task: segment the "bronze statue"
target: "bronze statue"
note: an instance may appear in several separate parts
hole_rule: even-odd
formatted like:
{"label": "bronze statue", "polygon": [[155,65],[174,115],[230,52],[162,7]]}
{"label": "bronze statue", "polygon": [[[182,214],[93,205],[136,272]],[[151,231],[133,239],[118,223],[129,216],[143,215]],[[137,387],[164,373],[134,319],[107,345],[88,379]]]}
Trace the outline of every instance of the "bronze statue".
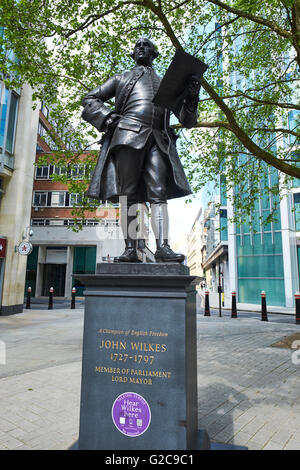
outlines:
{"label": "bronze statue", "polygon": [[[148,201],[151,205],[151,223],[156,239],[157,249],[155,256],[156,262],[182,262],[185,255],[174,253],[168,242],[168,221],[167,200],[188,195],[191,191],[176,149],[176,134],[169,125],[170,110],[154,105],[153,100],[161,81],[152,67],[152,61],[159,55],[154,44],[149,39],[141,38],[136,42],[132,56],[136,64],[134,68],[124,73],[117,74],[87,94],[83,100],[84,109],[82,115],[83,119],[89,122],[101,132],[105,132],[98,161],[94,171],[88,191],[88,196],[100,200],[118,202],[120,196],[127,196],[127,204],[121,204],[121,223],[126,246],[123,254],[113,261],[118,262],[137,262],[137,240],[128,228],[136,215],[130,215],[130,205]],[[187,82],[182,100],[175,114],[184,127],[190,128],[196,124],[200,84],[200,77],[192,75]],[[115,109],[113,110],[103,104],[111,98],[115,98]]]}

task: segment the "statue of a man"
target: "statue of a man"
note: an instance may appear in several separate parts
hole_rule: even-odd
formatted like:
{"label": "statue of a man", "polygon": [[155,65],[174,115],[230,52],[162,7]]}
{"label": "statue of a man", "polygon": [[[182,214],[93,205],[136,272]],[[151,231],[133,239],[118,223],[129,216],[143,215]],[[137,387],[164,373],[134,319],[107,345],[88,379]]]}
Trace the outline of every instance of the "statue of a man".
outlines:
{"label": "statue of a man", "polygon": [[[151,205],[151,224],[156,239],[157,249],[155,256],[156,262],[183,262],[184,255],[176,253],[170,248],[168,241],[169,223],[167,205],[167,200],[188,195],[191,191],[176,150],[176,135],[169,125],[170,112],[164,108],[154,105],[152,100],[158,89],[161,81],[152,67],[152,61],[159,55],[154,44],[149,39],[139,38],[131,55],[136,64],[134,68],[124,73],[117,74],[87,94],[83,100],[84,111],[81,116],[100,131],[105,133],[99,158],[92,177],[87,196],[100,200],[118,202],[120,196],[127,196],[127,204],[121,204],[121,224],[126,246],[124,253],[114,260],[118,262],[137,262],[137,241],[129,228],[136,215],[130,212],[131,205],[148,201]],[[191,76],[180,106],[175,114],[184,127],[191,128],[197,121],[197,106],[199,98],[200,81],[196,76]],[[111,109],[103,103],[115,97],[115,110]]]}

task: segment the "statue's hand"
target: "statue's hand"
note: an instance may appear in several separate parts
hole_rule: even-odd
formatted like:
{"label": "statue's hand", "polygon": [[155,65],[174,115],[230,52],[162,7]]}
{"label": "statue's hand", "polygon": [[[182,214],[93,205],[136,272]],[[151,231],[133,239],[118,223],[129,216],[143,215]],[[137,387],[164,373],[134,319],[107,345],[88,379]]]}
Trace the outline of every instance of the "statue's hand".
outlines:
{"label": "statue's hand", "polygon": [[109,115],[105,122],[107,132],[108,131],[112,131],[120,118],[119,114],[113,113]]}
{"label": "statue's hand", "polygon": [[187,92],[186,99],[189,100],[193,100],[196,98],[198,99],[200,88],[201,86],[200,79],[199,77],[195,75],[191,75],[188,81],[187,88]]}

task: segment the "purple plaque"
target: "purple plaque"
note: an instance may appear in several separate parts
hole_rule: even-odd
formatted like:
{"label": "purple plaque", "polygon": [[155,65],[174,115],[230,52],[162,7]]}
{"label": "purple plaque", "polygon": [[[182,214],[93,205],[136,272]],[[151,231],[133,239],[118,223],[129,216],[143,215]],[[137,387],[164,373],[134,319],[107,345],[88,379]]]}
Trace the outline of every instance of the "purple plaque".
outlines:
{"label": "purple plaque", "polygon": [[139,394],[132,392],[127,392],[118,396],[114,402],[112,408],[112,418],[115,425],[120,432],[129,437],[137,437],[144,433],[149,427],[151,419],[151,413],[150,408],[146,400]]}

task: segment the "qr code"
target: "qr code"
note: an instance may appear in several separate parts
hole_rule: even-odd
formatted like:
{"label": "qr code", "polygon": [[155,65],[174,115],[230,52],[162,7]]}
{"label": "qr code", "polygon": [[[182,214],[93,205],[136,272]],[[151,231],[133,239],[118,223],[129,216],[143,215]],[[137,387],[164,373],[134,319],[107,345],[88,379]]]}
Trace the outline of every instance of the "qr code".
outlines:
{"label": "qr code", "polygon": [[125,417],[120,417],[120,424],[125,424]]}
{"label": "qr code", "polygon": [[137,426],[140,427],[142,426],[142,419],[137,419]]}

